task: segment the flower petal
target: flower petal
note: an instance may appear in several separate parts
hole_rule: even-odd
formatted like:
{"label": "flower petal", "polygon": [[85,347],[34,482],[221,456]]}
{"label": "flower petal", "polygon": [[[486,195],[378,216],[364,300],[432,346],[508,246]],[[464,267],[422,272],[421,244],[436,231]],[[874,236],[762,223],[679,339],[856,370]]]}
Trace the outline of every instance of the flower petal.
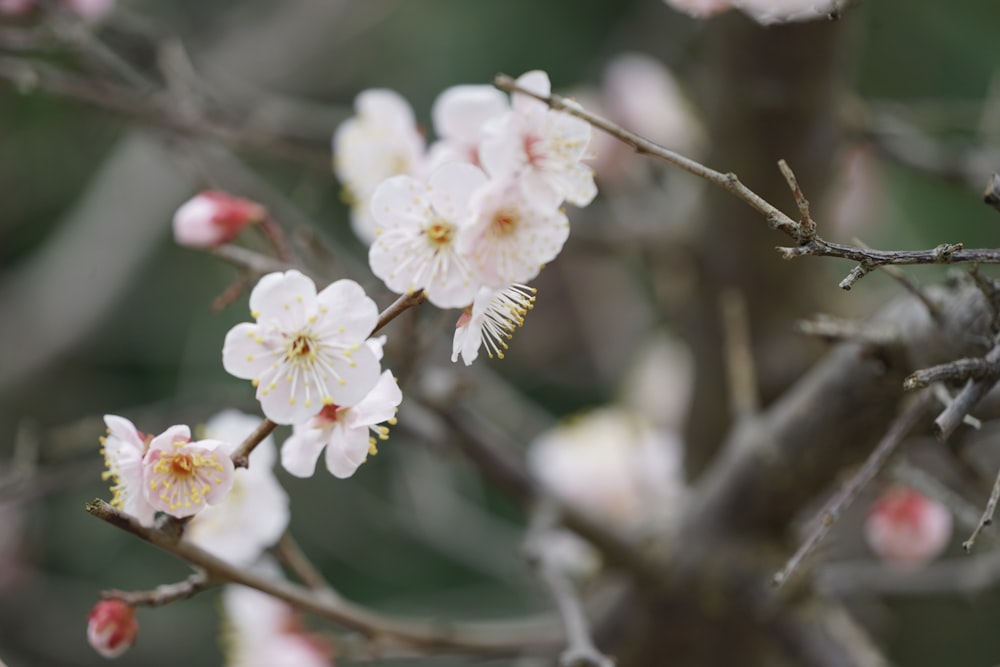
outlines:
{"label": "flower petal", "polygon": [[337,478],[347,478],[353,475],[367,457],[370,444],[368,428],[363,427],[345,427],[335,430],[335,436],[331,438],[327,446],[325,461],[328,469]]}
{"label": "flower petal", "polygon": [[341,336],[348,342],[361,342],[369,336],[378,320],[378,309],[375,303],[357,282],[347,279],[341,279],[331,284],[318,294],[317,299],[321,312],[324,307],[328,318],[333,313]]}
{"label": "flower petal", "polygon": [[226,335],[222,351],[223,366],[227,373],[242,379],[251,379],[258,378],[265,370],[273,365],[275,358],[273,351],[275,344],[272,338],[261,335],[261,327],[254,323],[240,323],[233,327]]}
{"label": "flower petal", "polygon": [[390,420],[395,416],[397,406],[402,402],[402,393],[391,371],[385,370],[372,390],[356,405],[349,410],[345,424],[349,426],[358,426],[365,427]]}
{"label": "flower petal", "polygon": [[315,471],[317,461],[323,449],[327,444],[331,436],[330,429],[318,429],[305,426],[296,426],[292,434],[283,444],[281,450],[281,463],[283,468],[294,476],[302,478],[311,477]]}
{"label": "flower petal", "polygon": [[312,280],[297,270],[290,270],[283,273],[273,273],[263,276],[252,291],[249,302],[252,314],[261,322],[268,320],[277,320],[283,328],[296,328],[302,326],[311,314],[306,306],[316,298],[316,287]]}

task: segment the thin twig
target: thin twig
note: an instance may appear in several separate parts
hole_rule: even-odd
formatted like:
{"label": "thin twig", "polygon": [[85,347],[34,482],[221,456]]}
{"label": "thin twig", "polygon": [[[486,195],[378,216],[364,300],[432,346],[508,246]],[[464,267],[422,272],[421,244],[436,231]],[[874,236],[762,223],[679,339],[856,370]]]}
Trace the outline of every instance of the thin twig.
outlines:
{"label": "thin twig", "polygon": [[[878,268],[895,280],[905,289],[915,297],[923,304],[929,315],[935,322],[939,323],[943,320],[940,308],[936,305],[916,281],[910,277],[897,267],[892,265],[880,265]],[[851,241],[856,245],[863,248],[870,249],[868,245],[855,236]]]}
{"label": "thin twig", "polygon": [[221,259],[248,270],[255,274],[260,275],[273,272],[284,271],[297,268],[295,264],[274,258],[270,256],[250,250],[241,246],[227,244],[212,249],[211,254]]}
{"label": "thin twig", "polygon": [[567,644],[559,659],[559,667],[613,667],[614,662],[597,649],[591,636],[589,625],[582,603],[569,576],[560,566],[548,545],[548,538],[558,525],[558,512],[552,504],[543,501],[533,512],[523,550],[527,559],[551,597],[564,624]]}
{"label": "thin twig", "polygon": [[1000,264],[1000,249],[966,249],[960,244],[942,244],[932,249],[893,251],[868,249],[827,241],[815,235],[815,229],[798,223],[741,182],[736,174],[720,172],[650,141],[582,108],[578,103],[557,95],[542,95],[521,87],[511,76],[499,74],[492,80],[495,86],[505,91],[526,95],[547,104],[550,108],[571,114],[608,133],[631,147],[639,153],[649,155],[685,170],[733,194],[764,216],[769,226],[786,234],[799,245],[792,247],[777,247],[778,251],[785,260],[805,256],[825,256],[854,261],[859,263],[839,285],[846,291],[859,279],[878,266],[893,264],[948,264],[972,262],[986,264]]}
{"label": "thin twig", "polygon": [[964,358],[950,362],[919,370],[913,373],[904,380],[904,389],[909,390],[919,389],[936,382],[953,382],[963,380],[979,380],[1000,377],[1000,363],[989,361],[983,358]]}
{"label": "thin twig", "polygon": [[[935,432],[939,439],[943,441],[947,440],[976,404],[991,390],[998,380],[998,376],[989,376],[978,380],[969,380],[960,392],[953,399],[935,420],[934,425]],[[1000,364],[1000,344],[996,344],[985,357],[985,361],[994,366]]]}
{"label": "thin twig", "polygon": [[795,322],[795,328],[799,333],[824,339],[830,341],[853,341],[875,346],[881,348],[892,347],[901,344],[901,336],[891,326],[863,323],[823,314],[819,314],[808,320],[799,320]]}
{"label": "thin twig", "polygon": [[992,524],[997,504],[1000,499],[1000,472],[999,470],[989,498],[986,506],[978,524],[969,537],[963,544],[963,547],[967,553],[972,549],[981,531],[987,526]]}
{"label": "thin twig", "polygon": [[116,599],[133,606],[161,606],[179,600],[187,599],[212,586],[212,580],[203,572],[199,571],[194,573],[182,582],[161,585],[149,591],[125,591],[113,589],[101,592],[101,599]]}
{"label": "thin twig", "polygon": [[801,189],[793,172],[784,159],[780,159],[778,162],[779,169],[793,194],[800,213],[800,224],[807,235],[815,236],[816,232],[816,224],[810,215],[809,203]]}
{"label": "thin twig", "polygon": [[323,591],[325,595],[337,600],[343,600],[342,596],[332,587],[319,570],[312,562],[301,548],[290,532],[286,530],[274,548],[274,552],[279,561],[287,567],[307,586],[312,590]]}
{"label": "thin twig", "polygon": [[157,529],[144,526],[133,517],[98,499],[86,504],[88,513],[144,540],[203,570],[213,583],[231,582],[250,587],[285,601],[297,608],[361,633],[373,640],[388,640],[428,651],[507,655],[550,650],[559,645],[563,639],[560,631],[548,617],[492,622],[467,622],[434,620],[400,619],[375,612],[346,600],[334,600],[324,593],[260,574],[252,569],[237,567],[184,540],[177,541]]}
{"label": "thin twig", "polygon": [[844,510],[850,506],[861,491],[878,473],[903,439],[916,424],[929,404],[931,396],[930,392],[924,392],[897,418],[855,475],[830,499],[819,514],[813,530],[781,570],[772,577],[773,586],[779,587],[785,583],[826,535]]}
{"label": "thin twig", "polygon": [[423,303],[428,299],[422,289],[415,292],[401,296],[380,313],[378,321],[371,334],[376,333],[395,318],[408,309],[419,305]]}

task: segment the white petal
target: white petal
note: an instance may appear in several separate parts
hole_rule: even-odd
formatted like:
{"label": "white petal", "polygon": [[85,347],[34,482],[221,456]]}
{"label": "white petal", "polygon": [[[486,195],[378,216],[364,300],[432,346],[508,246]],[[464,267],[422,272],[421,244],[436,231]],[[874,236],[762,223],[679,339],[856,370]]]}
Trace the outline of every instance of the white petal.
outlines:
{"label": "white petal", "polygon": [[332,382],[328,387],[334,403],[340,406],[352,406],[361,401],[375,385],[379,378],[381,369],[380,364],[371,350],[363,344],[352,353],[349,364],[342,361],[333,364],[333,370],[340,376],[341,380]]}
{"label": "white petal", "polygon": [[189,426],[184,425],[175,425],[170,427],[160,434],[153,438],[146,453],[147,460],[152,452],[167,449],[173,449],[173,442],[185,442],[190,441],[191,437]]}
{"label": "white petal", "polygon": [[116,415],[105,415],[104,420],[109,432],[109,435],[121,443],[137,448],[141,454],[145,447],[144,443],[133,423],[127,419]]}
{"label": "white petal", "polygon": [[399,226],[419,228],[431,217],[430,205],[426,197],[426,187],[424,183],[406,175],[399,175],[385,180],[376,188],[371,197],[370,211],[380,230]]}
{"label": "white petal", "polygon": [[453,224],[462,224],[471,213],[471,200],[480,188],[487,184],[487,175],[480,169],[470,164],[457,162],[453,162],[439,168],[429,177],[429,196],[431,204],[438,215]]}
{"label": "white petal", "polygon": [[[551,84],[548,76],[544,71],[534,70],[521,75],[516,82],[520,87],[543,96],[551,95]],[[544,103],[522,94],[514,93],[512,103],[514,110],[520,113],[536,113],[549,109]]]}
{"label": "white petal", "polygon": [[329,431],[325,429],[315,429],[304,426],[296,426],[292,435],[283,444],[281,450],[281,463],[283,468],[294,476],[302,478],[311,477],[315,471],[317,461],[329,438]]}
{"label": "white petal", "polygon": [[254,323],[242,323],[233,327],[226,335],[222,352],[223,366],[227,373],[242,379],[253,379],[259,377],[267,368],[271,367],[277,357],[269,352],[279,344],[269,335],[262,335],[261,327]]}
{"label": "white petal", "polygon": [[500,91],[492,86],[484,85],[459,85],[447,89],[440,94],[433,104],[432,111],[433,126],[437,135],[444,138],[457,140],[466,144],[475,144],[485,124],[490,120],[501,115],[510,108],[507,97]]}
{"label": "white petal", "polygon": [[252,312],[259,322],[267,320],[275,320],[281,323],[282,329],[293,330],[303,325],[308,316],[312,314],[312,309],[316,294],[315,285],[311,279],[296,270],[290,270],[283,273],[274,273],[263,276],[251,294],[249,302]]}
{"label": "white petal", "polygon": [[381,423],[387,421],[395,416],[397,406],[402,402],[402,394],[391,371],[385,370],[372,390],[356,405],[349,409],[345,425],[364,427]]}
{"label": "white petal", "polygon": [[338,478],[347,478],[353,475],[367,457],[370,443],[368,429],[363,427],[349,428],[350,427],[337,428],[327,447],[326,456],[326,464],[329,471]]}
{"label": "white petal", "polygon": [[319,306],[328,310],[325,316],[326,320],[336,322],[343,338],[347,342],[361,342],[369,336],[378,320],[378,309],[374,301],[368,297],[361,286],[353,280],[341,279],[328,286],[316,297]]}

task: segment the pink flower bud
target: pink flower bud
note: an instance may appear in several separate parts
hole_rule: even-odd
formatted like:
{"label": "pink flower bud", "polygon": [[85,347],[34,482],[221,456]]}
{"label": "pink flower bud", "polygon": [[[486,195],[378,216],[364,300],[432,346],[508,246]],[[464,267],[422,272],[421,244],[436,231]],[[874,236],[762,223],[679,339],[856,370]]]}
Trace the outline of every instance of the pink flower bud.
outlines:
{"label": "pink flower bud", "polygon": [[880,558],[892,565],[911,569],[921,567],[939,555],[947,546],[952,532],[952,516],[946,507],[914,490],[904,487],[894,487],[881,496],[872,506],[864,525],[864,533],[870,547]]}
{"label": "pink flower bud", "polygon": [[95,650],[106,658],[116,658],[125,652],[135,641],[139,628],[131,606],[119,600],[110,599],[99,601],[92,609],[88,616],[88,641]]}
{"label": "pink flower bud", "polygon": [[178,244],[194,247],[214,247],[230,241],[238,235],[246,225],[262,221],[267,215],[266,209],[261,205],[253,201],[236,197],[221,191],[204,191],[189,200],[178,209],[173,219],[173,228],[175,240]]}

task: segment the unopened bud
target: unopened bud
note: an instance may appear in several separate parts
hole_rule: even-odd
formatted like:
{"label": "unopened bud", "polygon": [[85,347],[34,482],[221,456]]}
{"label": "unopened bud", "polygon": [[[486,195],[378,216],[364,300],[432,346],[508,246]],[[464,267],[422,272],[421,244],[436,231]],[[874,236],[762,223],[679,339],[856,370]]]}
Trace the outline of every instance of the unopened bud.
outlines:
{"label": "unopened bud", "polygon": [[139,628],[131,606],[119,600],[110,599],[99,601],[89,613],[87,634],[89,643],[98,653],[107,658],[115,658],[121,655],[135,642]]}
{"label": "unopened bud", "polygon": [[204,191],[186,202],[176,212],[173,219],[173,229],[176,242],[181,245],[196,247],[214,247],[231,241],[248,225],[262,221],[267,215],[266,209],[261,205],[253,201],[233,196],[221,191]]}
{"label": "unopened bud", "polygon": [[899,567],[918,568],[935,558],[944,550],[950,540],[952,529],[952,516],[946,507],[914,490],[904,487],[895,487],[886,492],[872,505],[864,526],[865,537],[873,552],[886,562]]}

